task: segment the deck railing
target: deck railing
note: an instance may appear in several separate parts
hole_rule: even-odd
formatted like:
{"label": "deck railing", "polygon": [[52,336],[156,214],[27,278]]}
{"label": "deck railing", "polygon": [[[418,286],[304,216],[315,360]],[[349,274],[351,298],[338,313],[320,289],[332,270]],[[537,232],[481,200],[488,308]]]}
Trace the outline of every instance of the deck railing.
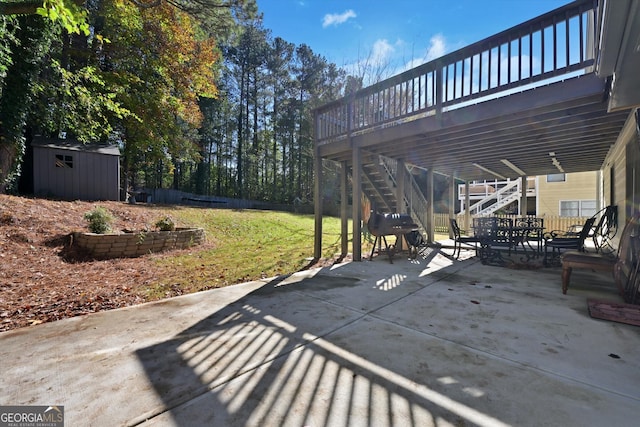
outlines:
{"label": "deck railing", "polygon": [[423,117],[439,114],[448,109],[457,108],[486,97],[496,97],[503,93],[576,72],[590,72],[594,62],[594,18],[598,0],[579,0],[459,50],[358,91],[351,95],[315,109],[316,144],[324,144],[374,128],[390,126]]}

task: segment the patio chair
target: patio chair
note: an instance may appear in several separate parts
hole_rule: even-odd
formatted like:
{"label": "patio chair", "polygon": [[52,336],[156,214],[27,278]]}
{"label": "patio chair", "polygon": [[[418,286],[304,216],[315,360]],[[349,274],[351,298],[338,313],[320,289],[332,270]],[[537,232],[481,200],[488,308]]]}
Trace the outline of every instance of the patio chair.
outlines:
{"label": "patio chair", "polygon": [[[513,220],[510,218],[491,216],[493,217],[475,217],[473,220],[474,235],[479,243],[477,247],[477,252],[483,264],[499,266],[504,266],[513,262],[510,259],[512,249],[515,249],[515,242],[513,238]],[[508,254],[508,258],[503,256],[503,252]]]}
{"label": "patio chair", "polygon": [[572,270],[576,268],[587,269],[594,271],[612,272],[619,292],[628,303],[635,303],[637,298],[640,263],[637,259],[640,255],[640,216],[636,212],[627,222],[621,235],[617,251],[617,255],[605,253],[588,253],[573,251],[568,251],[562,254],[561,258],[562,268],[562,293],[566,294],[570,281]]}
{"label": "patio chair", "polygon": [[411,259],[416,259],[418,255],[423,253],[429,246],[428,242],[418,230],[414,230],[403,235],[409,247],[409,254]]}
{"label": "patio chair", "polygon": [[450,218],[450,226],[453,233],[454,239],[454,247],[453,258],[458,259],[460,255],[461,249],[463,248],[463,244],[465,245],[465,249],[471,249],[475,250],[477,255],[478,245],[481,241],[478,237],[463,235],[459,226],[455,218]]}
{"label": "patio chair", "polygon": [[612,240],[617,232],[618,215],[617,206],[610,205],[605,208],[593,216],[596,217],[602,212],[599,220],[593,231],[592,237],[596,253],[611,254],[616,251],[612,244]]}
{"label": "patio chair", "polygon": [[[564,252],[570,250],[576,250],[584,253],[584,242],[589,235],[592,229],[596,219],[594,216],[586,220],[578,236],[569,236],[554,231],[545,234],[545,254],[543,263],[545,266],[560,265],[560,255]],[[549,258],[548,248],[551,248],[551,257]]]}

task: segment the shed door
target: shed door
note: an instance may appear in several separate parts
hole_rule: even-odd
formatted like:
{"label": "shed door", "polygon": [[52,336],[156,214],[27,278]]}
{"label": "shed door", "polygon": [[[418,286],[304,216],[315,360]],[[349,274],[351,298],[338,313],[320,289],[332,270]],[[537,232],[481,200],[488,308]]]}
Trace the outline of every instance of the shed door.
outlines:
{"label": "shed door", "polygon": [[54,168],[53,168],[51,188],[56,195],[64,199],[73,200],[79,197],[78,191],[77,168],[77,153],[68,151],[54,151],[53,156]]}

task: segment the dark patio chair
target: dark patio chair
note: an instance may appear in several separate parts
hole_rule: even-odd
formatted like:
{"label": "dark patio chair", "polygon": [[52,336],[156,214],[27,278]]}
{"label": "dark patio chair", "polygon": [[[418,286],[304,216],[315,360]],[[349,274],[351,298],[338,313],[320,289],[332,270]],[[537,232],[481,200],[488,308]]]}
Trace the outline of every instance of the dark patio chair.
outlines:
{"label": "dark patio chair", "polygon": [[596,253],[609,254],[615,253],[615,248],[612,244],[612,240],[615,236],[617,232],[618,216],[617,206],[611,206],[611,204],[593,216],[597,218],[601,211],[602,213],[594,229],[591,237],[592,237]]}
{"label": "dark patio chair", "polygon": [[480,239],[478,237],[463,235],[459,226],[455,218],[450,218],[450,226],[453,233],[454,239],[454,247],[453,258],[458,259],[460,255],[461,249],[463,248],[463,244],[465,245],[464,249],[471,249],[475,250],[477,255],[478,244],[480,243]]}
{"label": "dark patio chair", "polygon": [[429,246],[428,242],[418,230],[414,230],[403,235],[409,247],[410,258],[415,259],[418,255],[423,253]]}
{"label": "dark patio chair", "polygon": [[594,271],[612,272],[619,292],[628,303],[634,303],[637,295],[640,266],[638,259],[640,252],[640,217],[635,213],[627,222],[620,237],[617,255],[604,253],[569,251],[563,253],[561,257],[562,271],[562,292],[566,295],[569,285],[572,271],[576,268],[587,269]]}
{"label": "dark patio chair", "polygon": [[[585,223],[577,236],[569,236],[553,232],[545,234],[545,254],[543,262],[545,266],[560,265],[560,255],[564,252],[570,250],[576,250],[584,253],[584,242],[591,232],[596,219],[594,216],[585,221]],[[551,250],[551,257],[549,257],[549,247]]]}

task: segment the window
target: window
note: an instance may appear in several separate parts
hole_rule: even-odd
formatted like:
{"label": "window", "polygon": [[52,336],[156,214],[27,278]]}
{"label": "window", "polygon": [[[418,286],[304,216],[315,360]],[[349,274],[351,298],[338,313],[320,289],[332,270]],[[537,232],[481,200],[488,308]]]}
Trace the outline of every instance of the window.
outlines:
{"label": "window", "polygon": [[593,216],[597,213],[596,206],[596,201],[594,200],[583,200],[585,201],[581,201],[580,214],[582,216],[589,217]]}
{"label": "window", "polygon": [[548,174],[547,177],[547,182],[564,182],[566,181],[566,177],[564,173],[560,173],[556,174]]}
{"label": "window", "polygon": [[560,216],[569,217],[575,217],[580,216],[579,211],[579,201],[560,201]]}
{"label": "window", "polygon": [[73,156],[69,155],[61,155],[57,154],[56,156],[55,154],[55,167],[58,168],[73,168]]}
{"label": "window", "polygon": [[560,201],[560,217],[576,217],[581,216],[586,217],[590,217],[596,214],[596,200],[577,200],[575,201]]}

